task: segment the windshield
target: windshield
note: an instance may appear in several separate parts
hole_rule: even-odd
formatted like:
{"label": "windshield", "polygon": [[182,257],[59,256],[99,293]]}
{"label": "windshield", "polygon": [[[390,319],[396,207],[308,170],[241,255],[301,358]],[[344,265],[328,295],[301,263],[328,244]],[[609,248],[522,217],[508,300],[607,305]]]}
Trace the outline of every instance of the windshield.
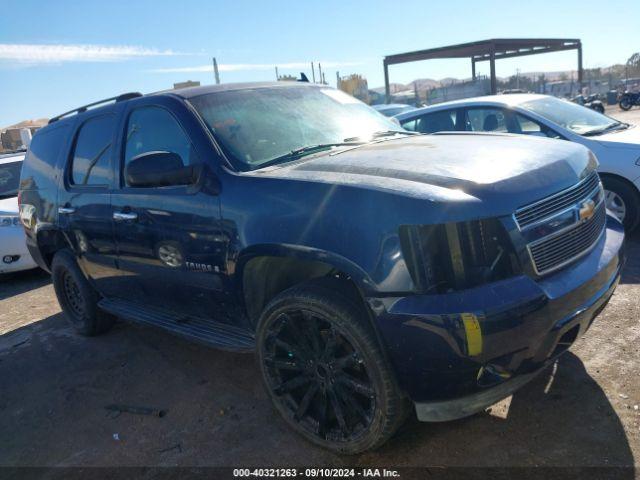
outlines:
{"label": "windshield", "polygon": [[0,164],[0,199],[17,196],[18,192],[19,183],[22,161]]}
{"label": "windshield", "polygon": [[[330,88],[317,88],[306,86],[291,86],[224,91],[207,94],[190,99],[190,101],[238,169],[243,171],[256,169],[269,163],[291,160],[291,152],[298,152],[306,147],[323,146],[327,148],[345,143],[353,144],[357,140],[364,142],[372,139],[376,133],[390,131],[408,134],[401,127],[358,100],[338,90]],[[314,149],[308,148],[308,153],[316,153]]]}
{"label": "windshield", "polygon": [[599,133],[622,124],[614,119],[590,109],[570,102],[551,97],[546,97],[521,104],[521,107],[538,114],[550,121],[554,123],[581,135],[589,135],[595,133]]}

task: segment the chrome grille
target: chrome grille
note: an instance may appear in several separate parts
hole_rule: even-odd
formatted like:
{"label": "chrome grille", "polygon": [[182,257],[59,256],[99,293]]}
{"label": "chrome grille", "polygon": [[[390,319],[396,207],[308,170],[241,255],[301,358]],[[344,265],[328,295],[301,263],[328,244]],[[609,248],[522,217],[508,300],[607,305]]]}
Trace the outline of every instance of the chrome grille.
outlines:
{"label": "chrome grille", "polygon": [[518,225],[521,229],[538,222],[575,204],[580,200],[585,198],[599,186],[599,179],[598,175],[594,170],[587,178],[570,188],[542,200],[526,206],[516,211],[515,215],[515,219]]}
{"label": "chrome grille", "polygon": [[592,217],[588,220],[576,224],[568,230],[532,243],[528,247],[535,266],[536,273],[543,274],[561,267],[585,253],[595,244],[603,231],[606,219],[606,212],[604,201],[600,201]]}

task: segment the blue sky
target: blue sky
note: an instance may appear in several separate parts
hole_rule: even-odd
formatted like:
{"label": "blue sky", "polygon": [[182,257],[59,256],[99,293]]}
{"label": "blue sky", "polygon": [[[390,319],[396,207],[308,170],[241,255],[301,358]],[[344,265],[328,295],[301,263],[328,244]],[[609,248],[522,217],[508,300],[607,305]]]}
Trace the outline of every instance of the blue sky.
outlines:
{"label": "blue sky", "polygon": [[[211,56],[217,56],[223,82],[274,80],[274,66],[279,64],[281,73],[298,74],[303,68],[310,75],[309,61],[321,61],[328,82],[335,84],[336,69],[342,74],[362,73],[372,87],[383,85],[382,58],[387,54],[496,37],[553,37],[582,38],[585,68],[624,62],[635,51],[640,50],[640,28],[633,22],[618,21],[621,12],[625,18],[640,18],[640,1],[625,2],[624,12],[614,11],[599,1],[478,1],[432,2],[427,0],[381,1],[242,0],[228,1],[201,0],[143,1],[0,0],[0,115],[0,127],[26,119],[48,117],[80,105],[126,91],[150,92],[172,87],[173,82],[189,79],[212,83]],[[469,77],[469,60],[441,60],[391,67],[391,80],[404,83],[419,78]],[[550,71],[576,68],[575,51],[498,61],[497,74],[503,77],[521,71]],[[486,64],[477,73],[486,73]]]}

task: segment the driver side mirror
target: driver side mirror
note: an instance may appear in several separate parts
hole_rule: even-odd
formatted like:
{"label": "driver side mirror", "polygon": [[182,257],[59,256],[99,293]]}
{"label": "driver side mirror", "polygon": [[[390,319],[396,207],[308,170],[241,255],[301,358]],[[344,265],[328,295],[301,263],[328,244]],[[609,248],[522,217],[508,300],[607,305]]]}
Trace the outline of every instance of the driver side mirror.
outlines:
{"label": "driver side mirror", "polygon": [[153,187],[170,186],[191,185],[197,181],[199,170],[198,166],[184,166],[181,157],[176,153],[165,151],[154,151],[143,153],[132,158],[126,168],[125,177],[128,186],[137,187]]}

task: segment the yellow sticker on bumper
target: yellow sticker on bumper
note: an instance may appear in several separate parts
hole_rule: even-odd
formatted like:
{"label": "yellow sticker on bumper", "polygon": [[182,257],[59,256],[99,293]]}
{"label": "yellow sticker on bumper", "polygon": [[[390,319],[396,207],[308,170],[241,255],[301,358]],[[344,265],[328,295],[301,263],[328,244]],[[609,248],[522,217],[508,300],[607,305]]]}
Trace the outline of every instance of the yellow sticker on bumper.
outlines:
{"label": "yellow sticker on bumper", "polygon": [[473,356],[479,355],[482,351],[482,336],[481,327],[479,322],[477,316],[471,313],[461,313],[460,315],[464,326],[466,337],[468,355]]}

